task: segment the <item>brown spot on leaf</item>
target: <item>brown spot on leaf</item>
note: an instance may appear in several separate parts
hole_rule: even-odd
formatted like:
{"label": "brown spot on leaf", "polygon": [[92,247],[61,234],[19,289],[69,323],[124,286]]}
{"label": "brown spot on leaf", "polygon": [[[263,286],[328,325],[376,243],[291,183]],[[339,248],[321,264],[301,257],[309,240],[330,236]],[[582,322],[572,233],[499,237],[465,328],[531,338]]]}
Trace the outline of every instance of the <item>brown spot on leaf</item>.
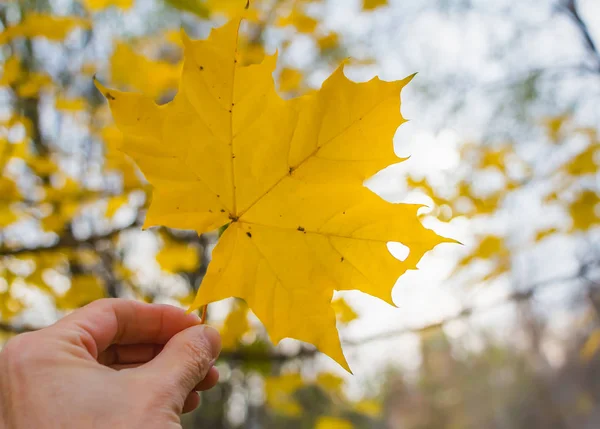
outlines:
{"label": "brown spot on leaf", "polygon": [[344,257],[342,256],[340,260],[342,262],[344,262]]}
{"label": "brown spot on leaf", "polygon": [[204,67],[203,66],[199,66],[199,70],[203,71],[204,69]]}
{"label": "brown spot on leaf", "polygon": [[252,234],[250,232],[246,232],[246,235],[250,238],[252,238]]}
{"label": "brown spot on leaf", "polygon": [[106,92],[105,95],[106,98],[110,100],[115,100],[115,98],[110,92]]}
{"label": "brown spot on leaf", "polygon": [[297,229],[297,231],[304,232],[305,232],[305,229],[301,226],[300,225]]}
{"label": "brown spot on leaf", "polygon": [[225,210],[223,209],[220,210],[221,213],[225,213]]}

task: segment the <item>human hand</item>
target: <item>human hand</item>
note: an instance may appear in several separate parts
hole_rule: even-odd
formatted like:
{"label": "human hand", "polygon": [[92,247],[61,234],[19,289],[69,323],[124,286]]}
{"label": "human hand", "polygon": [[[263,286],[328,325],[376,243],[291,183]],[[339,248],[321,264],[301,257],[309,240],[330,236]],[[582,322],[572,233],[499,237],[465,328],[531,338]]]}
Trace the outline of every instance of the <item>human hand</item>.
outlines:
{"label": "human hand", "polygon": [[139,429],[166,428],[181,428],[180,415],[196,408],[200,400],[197,392],[213,387],[218,382],[218,372],[213,366],[222,346],[217,330],[201,324],[198,317],[171,306],[145,304],[134,301],[104,298],[74,312],[50,327],[38,331],[20,335],[10,340],[0,354],[0,429],[60,428],[94,429],[115,428]]}

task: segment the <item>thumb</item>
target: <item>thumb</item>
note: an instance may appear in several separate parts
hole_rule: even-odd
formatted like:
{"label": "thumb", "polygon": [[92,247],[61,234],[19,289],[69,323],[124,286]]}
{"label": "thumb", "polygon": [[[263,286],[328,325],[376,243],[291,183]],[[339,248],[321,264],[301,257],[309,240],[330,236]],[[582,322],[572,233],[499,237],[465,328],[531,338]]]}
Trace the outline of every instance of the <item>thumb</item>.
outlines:
{"label": "thumb", "polygon": [[218,331],[208,325],[195,325],[180,332],[170,339],[156,358],[149,362],[145,367],[151,377],[157,380],[163,389],[165,385],[175,390],[169,393],[176,399],[177,405],[182,407],[186,398],[206,376],[213,365],[221,349],[221,340]]}

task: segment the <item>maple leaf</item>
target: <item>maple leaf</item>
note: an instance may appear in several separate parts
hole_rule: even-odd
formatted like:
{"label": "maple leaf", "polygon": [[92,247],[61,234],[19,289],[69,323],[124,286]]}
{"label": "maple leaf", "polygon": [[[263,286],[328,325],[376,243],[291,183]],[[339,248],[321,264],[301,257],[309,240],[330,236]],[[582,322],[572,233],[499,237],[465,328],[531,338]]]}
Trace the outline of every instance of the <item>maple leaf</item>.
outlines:
{"label": "maple leaf", "polygon": [[[340,344],[331,303],[334,290],[360,290],[394,305],[390,294],[398,276],[415,267],[423,255],[438,244],[450,241],[423,227],[417,218],[418,205],[389,203],[362,185],[365,180],[390,164],[403,161],[394,154],[393,139],[397,127],[404,121],[400,113],[400,91],[413,77],[391,83],[375,78],[361,85],[346,79],[341,66],[323,85],[321,90],[297,99],[283,100],[276,92],[272,76],[277,57],[268,55],[261,64],[249,66],[240,65],[238,49],[239,19],[235,19],[213,31],[206,41],[191,41],[184,35],[185,59],[178,93],[172,102],[158,107],[149,96],[110,90],[97,83],[110,104],[116,124],[125,135],[121,149],[133,158],[154,188],[144,227],[160,225],[205,233],[229,223],[213,252],[213,257],[192,309],[233,296],[244,300],[265,326],[273,343],[287,337],[309,342],[349,370]],[[411,249],[404,262],[393,257],[387,247],[387,242],[400,242]]]}

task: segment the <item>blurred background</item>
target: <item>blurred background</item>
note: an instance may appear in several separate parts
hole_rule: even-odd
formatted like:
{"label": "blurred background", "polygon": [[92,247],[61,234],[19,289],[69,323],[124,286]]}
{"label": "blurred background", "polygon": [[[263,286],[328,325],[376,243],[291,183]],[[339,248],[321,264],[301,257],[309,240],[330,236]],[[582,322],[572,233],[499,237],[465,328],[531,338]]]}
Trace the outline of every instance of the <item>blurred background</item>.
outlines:
{"label": "blurred background", "polygon": [[[200,410],[184,418],[185,428],[258,428],[321,429],[600,428],[600,236],[599,232],[600,92],[600,0],[252,0],[241,40],[242,60],[249,65],[278,50],[279,64],[275,77],[282,97],[294,97],[316,88],[347,57],[346,75],[360,82],[377,75],[390,81],[420,72],[403,94],[402,113],[412,121],[400,127],[394,140],[397,154],[411,159],[383,171],[365,184],[387,200],[424,203],[422,223],[465,244],[440,246],[397,282],[393,296],[398,309],[358,292],[337,293],[334,302],[344,350],[354,373],[353,377],[309,346],[289,339],[273,347],[259,322],[241,301],[230,300],[210,305],[207,320],[222,331],[224,350],[218,364],[222,379],[217,387],[203,394]],[[118,151],[121,135],[113,123],[106,102],[92,84],[93,75],[108,86],[146,93],[164,104],[176,93],[182,60],[181,27],[193,38],[203,38],[243,7],[247,0],[0,0],[0,345],[18,333],[42,328],[72,310],[101,297],[120,297],[188,306],[200,285],[218,235],[166,229],[140,230],[151,191],[132,161]],[[403,246],[390,243],[390,251],[401,258]]]}

